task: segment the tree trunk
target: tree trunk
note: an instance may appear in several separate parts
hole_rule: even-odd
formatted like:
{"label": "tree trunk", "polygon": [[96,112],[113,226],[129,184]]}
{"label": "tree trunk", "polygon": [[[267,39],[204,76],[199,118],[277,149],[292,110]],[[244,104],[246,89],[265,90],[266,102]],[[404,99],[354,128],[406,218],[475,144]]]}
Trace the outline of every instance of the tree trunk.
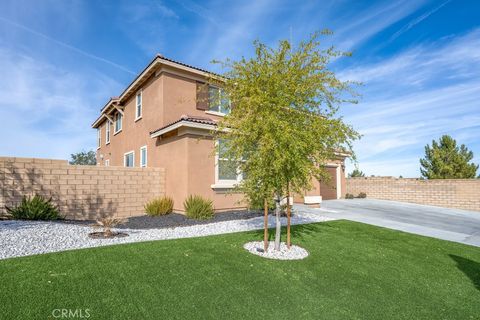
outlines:
{"label": "tree trunk", "polygon": [[290,196],[290,192],[288,186],[287,188],[287,248],[290,249],[291,243],[291,235],[290,231],[291,219]]}
{"label": "tree trunk", "polygon": [[279,251],[280,250],[281,230],[281,222],[280,217],[281,215],[280,196],[277,195],[275,199],[275,205],[276,203],[275,210],[275,219],[276,223],[275,240],[275,250]]}
{"label": "tree trunk", "polygon": [[266,252],[268,248],[268,203],[267,199],[264,199],[264,251]]}

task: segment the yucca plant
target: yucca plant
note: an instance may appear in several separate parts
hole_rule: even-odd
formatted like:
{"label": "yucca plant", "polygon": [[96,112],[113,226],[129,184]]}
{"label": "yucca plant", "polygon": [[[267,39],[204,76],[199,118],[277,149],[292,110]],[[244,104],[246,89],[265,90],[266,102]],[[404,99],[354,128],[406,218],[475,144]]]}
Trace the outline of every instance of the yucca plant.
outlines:
{"label": "yucca plant", "polygon": [[111,237],[115,234],[110,230],[122,222],[122,220],[120,219],[106,217],[98,220],[97,221],[97,225],[103,229],[103,234],[104,232],[105,237]]}
{"label": "yucca plant", "polygon": [[13,208],[5,206],[7,212],[13,219],[36,220],[55,220],[62,219],[58,209],[52,202],[52,198],[46,199],[44,197],[37,195],[32,197],[28,197],[24,196],[21,203]]}
{"label": "yucca plant", "polygon": [[184,207],[187,217],[190,218],[202,220],[209,219],[213,218],[214,214],[213,202],[198,195],[190,195],[184,202]]}
{"label": "yucca plant", "polygon": [[144,207],[145,211],[147,214],[152,216],[165,215],[173,212],[173,210],[174,202],[172,198],[163,196],[165,197],[160,197],[152,200],[145,205]]}

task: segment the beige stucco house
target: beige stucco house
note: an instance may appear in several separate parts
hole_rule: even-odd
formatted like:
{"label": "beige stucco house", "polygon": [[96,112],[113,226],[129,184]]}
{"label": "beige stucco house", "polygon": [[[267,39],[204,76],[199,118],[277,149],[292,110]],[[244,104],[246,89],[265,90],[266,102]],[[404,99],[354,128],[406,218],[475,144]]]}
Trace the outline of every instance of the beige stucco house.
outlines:
{"label": "beige stucco house", "polygon": [[[205,81],[211,74],[207,71],[157,55],[123,92],[117,97],[111,98],[101,110],[100,115],[92,125],[97,131],[97,163],[101,166],[156,167],[165,168],[165,193],[175,200],[174,211],[183,212],[183,200],[190,194],[197,194],[212,200],[217,211],[245,208],[241,195],[228,192],[241,177],[225,169],[228,161],[214,154],[215,144],[210,134],[228,108],[216,99],[202,99],[198,95],[215,96],[221,89],[211,86],[206,90]],[[295,202],[303,202],[309,204],[319,204],[322,199],[335,199],[344,196],[345,184],[344,157],[340,156],[327,165],[332,178],[328,185],[314,180],[314,188],[294,198]]]}

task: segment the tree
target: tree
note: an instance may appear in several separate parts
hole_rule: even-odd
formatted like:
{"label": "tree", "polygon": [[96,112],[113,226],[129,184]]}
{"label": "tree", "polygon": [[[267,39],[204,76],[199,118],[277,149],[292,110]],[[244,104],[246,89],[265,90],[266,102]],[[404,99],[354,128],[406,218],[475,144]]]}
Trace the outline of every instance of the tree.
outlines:
{"label": "tree", "polygon": [[422,177],[429,179],[466,179],[475,178],[479,166],[470,162],[474,157],[473,152],[468,150],[466,146],[463,143],[459,148],[455,139],[448,135],[443,135],[438,142],[434,140],[432,142],[432,146],[427,144],[425,147],[425,158],[420,159],[421,168],[420,169]]}
{"label": "tree", "polygon": [[94,151],[90,151],[86,152],[87,151],[83,151],[73,154],[71,154],[71,160],[68,162],[72,165],[96,165],[96,154]]}
{"label": "tree", "polygon": [[[293,192],[300,193],[311,187],[312,177],[329,181],[329,176],[324,166],[328,161],[337,157],[337,152],[351,150],[351,142],[359,137],[358,133],[336,115],[340,105],[346,102],[356,103],[353,88],[354,83],[339,80],[332,71],[328,69],[328,63],[334,58],[350,55],[337,51],[333,48],[321,49],[319,40],[320,36],[329,36],[331,32],[326,31],[312,35],[307,41],[303,41],[295,48],[286,40],[280,41],[277,48],[270,48],[258,41],[254,42],[255,56],[249,59],[243,58],[238,61],[227,60],[221,64],[226,70],[222,79],[212,78],[210,82],[220,81],[233,106],[230,113],[221,120],[215,135],[221,142],[222,152],[236,164],[245,177],[236,188],[244,193],[251,203],[264,203],[265,209],[274,203],[276,222],[275,249],[280,248],[280,203],[282,198],[287,197]],[[290,225],[288,221],[287,226],[287,241],[290,237]],[[290,218],[290,206],[287,206],[287,222]]]}
{"label": "tree", "polygon": [[348,178],[359,177],[365,177],[365,174],[357,168],[355,168],[348,176],[350,177]]}

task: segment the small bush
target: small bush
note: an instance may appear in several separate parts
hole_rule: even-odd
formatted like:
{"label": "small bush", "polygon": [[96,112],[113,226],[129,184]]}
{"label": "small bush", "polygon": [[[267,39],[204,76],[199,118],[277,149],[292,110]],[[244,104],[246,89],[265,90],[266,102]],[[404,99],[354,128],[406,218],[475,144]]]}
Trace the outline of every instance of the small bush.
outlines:
{"label": "small bush", "polygon": [[15,207],[11,208],[6,206],[7,213],[14,219],[33,220],[55,220],[62,219],[58,210],[58,208],[51,203],[52,199],[46,199],[41,196],[35,195],[33,198],[24,196],[21,203]]}
{"label": "small bush", "polygon": [[348,192],[345,196],[345,199],[354,199],[354,195],[349,193]]}
{"label": "small bush", "polygon": [[367,197],[366,193],[362,192],[360,192],[358,196],[358,198],[366,198]]}
{"label": "small bush", "polygon": [[173,199],[169,197],[161,197],[159,198],[153,199],[153,200],[147,203],[144,207],[147,214],[153,216],[164,215],[172,213],[173,209],[174,203]]}
{"label": "small bush", "polygon": [[184,202],[184,207],[186,214],[188,218],[199,219],[201,220],[213,218],[214,214],[213,202],[211,200],[205,199],[200,196],[196,195],[190,195]]}

